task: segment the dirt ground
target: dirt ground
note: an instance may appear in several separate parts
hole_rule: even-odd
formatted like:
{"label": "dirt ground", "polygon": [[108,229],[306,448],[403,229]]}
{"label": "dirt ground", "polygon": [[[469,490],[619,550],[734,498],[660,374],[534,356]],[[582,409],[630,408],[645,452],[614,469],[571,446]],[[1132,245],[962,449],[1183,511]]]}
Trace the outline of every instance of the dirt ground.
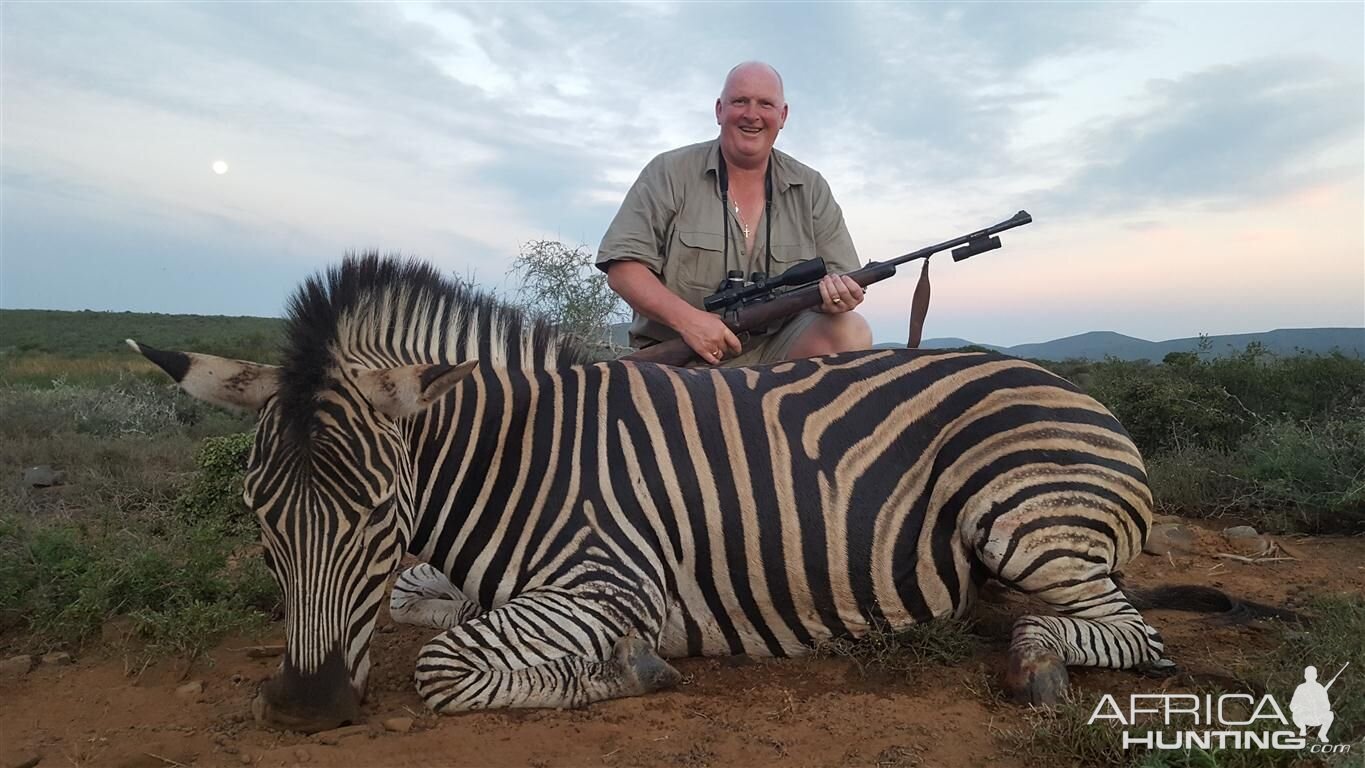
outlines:
{"label": "dirt ground", "polygon": [[[41,665],[18,680],[0,681],[0,768],[40,758],[39,766],[93,765],[154,767],[183,765],[328,766],[679,766],[1024,766],[1015,746],[1027,712],[992,695],[1003,672],[1010,622],[1027,604],[1011,595],[982,609],[982,650],[962,665],[929,668],[911,680],[864,675],[844,659],[763,660],[699,659],[676,662],[686,679],[679,689],[647,697],[599,703],[583,710],[479,713],[439,718],[425,711],[411,684],[412,660],[432,631],[382,622],[374,647],[375,669],[365,710],[369,723],[337,733],[310,736],[266,729],[251,721],[248,708],[258,683],[270,675],[279,659],[248,657],[247,646],[282,642],[282,635],[231,639],[193,666],[167,661],[141,671],[128,669],[125,654],[95,647],[67,666]],[[1144,556],[1124,569],[1129,585],[1203,584],[1280,606],[1293,596],[1365,591],[1365,538],[1316,538],[1287,540],[1298,560],[1256,564],[1217,559],[1222,537],[1210,530],[1198,529],[1199,556]],[[1272,635],[1256,626],[1222,627],[1193,614],[1150,610],[1147,617],[1164,633],[1169,654],[1187,674],[1206,677],[1235,674],[1241,656],[1267,648]],[[1122,672],[1072,669],[1072,684],[1087,691],[1121,694],[1179,688],[1190,679],[1153,680]],[[187,681],[202,681],[202,694],[182,699],[175,690]],[[384,720],[413,718],[407,732],[385,730]]]}

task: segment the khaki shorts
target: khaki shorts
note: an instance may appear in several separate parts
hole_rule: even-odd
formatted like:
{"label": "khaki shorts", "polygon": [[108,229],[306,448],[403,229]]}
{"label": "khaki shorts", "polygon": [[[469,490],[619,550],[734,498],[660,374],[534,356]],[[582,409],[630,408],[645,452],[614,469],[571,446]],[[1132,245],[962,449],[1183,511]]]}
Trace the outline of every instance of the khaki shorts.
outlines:
{"label": "khaki shorts", "polygon": [[[763,335],[750,336],[747,340],[741,339],[742,351],[738,356],[721,362],[721,367],[738,367],[773,364],[785,360],[795,341],[818,319],[819,314],[812,310],[805,310],[793,317],[783,325]],[[702,361],[697,361],[695,365],[706,365]]]}

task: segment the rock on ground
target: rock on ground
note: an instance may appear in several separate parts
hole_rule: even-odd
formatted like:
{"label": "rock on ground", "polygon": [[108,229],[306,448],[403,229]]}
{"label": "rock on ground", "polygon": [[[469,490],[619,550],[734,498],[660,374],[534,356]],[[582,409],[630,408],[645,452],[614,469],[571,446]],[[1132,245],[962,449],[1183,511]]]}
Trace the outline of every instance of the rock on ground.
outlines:
{"label": "rock on ground", "polygon": [[1237,554],[1246,555],[1254,555],[1262,553],[1269,548],[1269,541],[1252,526],[1242,525],[1229,528],[1223,531],[1223,535],[1232,551]]}
{"label": "rock on ground", "polygon": [[23,472],[23,484],[30,487],[44,488],[64,484],[66,476],[64,471],[55,470],[50,466],[42,465],[29,468]]}
{"label": "rock on ground", "polygon": [[1196,551],[1194,535],[1188,527],[1182,524],[1162,523],[1153,526],[1144,545],[1144,552],[1160,556],[1171,554],[1183,555],[1192,554]]}
{"label": "rock on ground", "polygon": [[203,682],[197,680],[183,684],[176,689],[175,695],[182,700],[196,700],[203,694]]}
{"label": "rock on ground", "polygon": [[36,660],[33,656],[25,655],[15,656],[0,662],[0,679],[17,679],[27,674],[33,669],[36,664]]}

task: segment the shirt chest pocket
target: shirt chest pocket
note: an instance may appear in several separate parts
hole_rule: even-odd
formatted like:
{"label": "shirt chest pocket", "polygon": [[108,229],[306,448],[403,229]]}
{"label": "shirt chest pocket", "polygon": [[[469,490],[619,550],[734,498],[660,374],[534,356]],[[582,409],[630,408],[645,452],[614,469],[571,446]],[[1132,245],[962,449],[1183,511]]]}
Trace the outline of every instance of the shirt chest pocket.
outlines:
{"label": "shirt chest pocket", "polygon": [[779,274],[796,265],[797,263],[815,258],[815,249],[813,244],[807,243],[779,244],[775,242],[772,248],[773,261],[776,263],[773,272]]}
{"label": "shirt chest pocket", "polygon": [[723,235],[717,233],[679,230],[676,235],[677,242],[669,255],[664,277],[670,278],[670,282],[685,288],[687,293],[698,293],[703,296],[714,292],[726,275],[726,270]]}

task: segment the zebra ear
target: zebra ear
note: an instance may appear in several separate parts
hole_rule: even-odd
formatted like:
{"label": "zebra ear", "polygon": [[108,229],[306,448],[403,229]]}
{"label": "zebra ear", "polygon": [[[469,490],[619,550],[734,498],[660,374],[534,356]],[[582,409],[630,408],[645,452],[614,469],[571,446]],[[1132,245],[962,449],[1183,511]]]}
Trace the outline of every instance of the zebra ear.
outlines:
{"label": "zebra ear", "polygon": [[456,365],[440,364],[422,364],[383,369],[362,370],[357,377],[358,388],[375,409],[394,419],[401,419],[417,414],[429,407],[471,373],[477,365],[478,360],[469,360]]}
{"label": "zebra ear", "polygon": [[278,367],[203,354],[160,350],[127,338],[126,343],[133,349],[157,365],[175,380],[185,392],[198,399],[221,407],[252,412],[257,412],[278,389]]}

